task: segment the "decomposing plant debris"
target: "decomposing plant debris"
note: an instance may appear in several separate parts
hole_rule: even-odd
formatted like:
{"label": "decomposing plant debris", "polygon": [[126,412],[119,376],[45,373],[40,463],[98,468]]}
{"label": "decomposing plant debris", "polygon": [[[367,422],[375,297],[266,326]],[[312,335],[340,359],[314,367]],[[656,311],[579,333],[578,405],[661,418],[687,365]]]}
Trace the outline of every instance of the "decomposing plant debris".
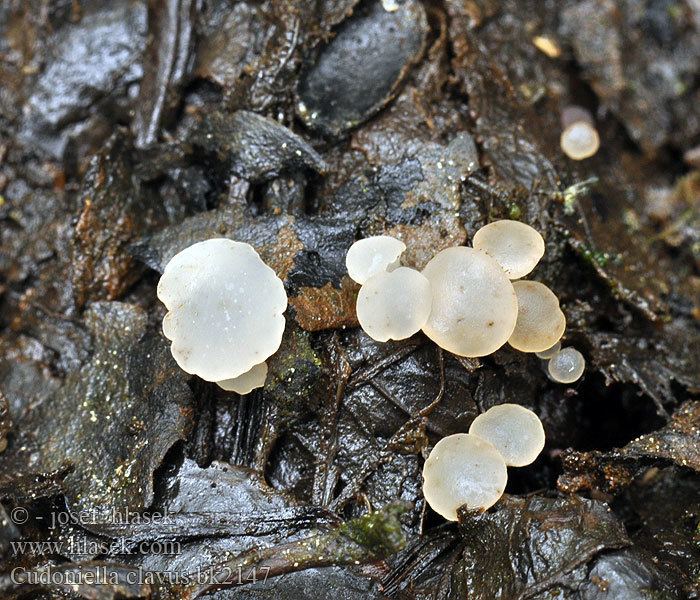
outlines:
{"label": "decomposing plant debris", "polygon": [[[524,599],[695,598],[700,595],[699,498],[700,282],[698,195],[700,8],[692,0],[502,0],[322,0],[162,0],[11,0],[0,3],[0,598],[281,599]],[[219,237],[250,245],[283,285],[289,301],[280,347],[247,382],[216,384],[180,370],[160,327],[167,312],[156,296],[158,282],[171,258],[194,244]],[[503,329],[496,346],[464,350],[443,341],[418,301],[411,325],[383,321],[370,338],[359,325],[356,307],[362,281],[347,271],[346,256],[353,243],[389,235],[399,249],[378,275],[394,277],[378,307],[395,316],[396,289],[415,291],[417,272],[438,280],[436,257],[475,252],[484,242],[498,286],[469,292],[484,312],[503,302],[492,327]],[[483,436],[515,428],[533,438],[507,461],[496,453],[491,496],[469,507],[427,499],[453,522],[447,522],[427,504],[421,474],[444,440],[476,430],[504,405],[542,421],[498,421]],[[529,315],[518,315],[518,293],[501,266],[536,283]],[[526,232],[516,250],[483,238],[497,221]],[[561,139],[571,116],[586,124],[583,154]],[[444,307],[456,333],[461,315]],[[565,374],[586,362],[581,378]]]}

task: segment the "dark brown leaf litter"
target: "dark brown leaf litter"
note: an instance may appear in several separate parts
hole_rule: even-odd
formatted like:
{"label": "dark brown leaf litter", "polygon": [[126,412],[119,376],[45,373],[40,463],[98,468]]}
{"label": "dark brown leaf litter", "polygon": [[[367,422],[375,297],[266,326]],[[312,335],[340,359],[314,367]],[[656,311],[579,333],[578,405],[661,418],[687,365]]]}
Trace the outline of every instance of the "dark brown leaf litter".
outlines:
{"label": "dark brown leaf litter", "polygon": [[[4,3],[0,9],[0,391],[0,435],[9,446],[0,454],[2,597],[192,597],[210,590],[208,585],[123,586],[124,577],[143,569],[161,576],[218,567],[270,568],[270,579],[211,592],[218,598],[543,598],[587,599],[697,596],[697,453],[698,333],[697,174],[674,160],[699,145],[692,61],[697,61],[698,9],[690,2],[437,2],[402,1],[393,13],[377,1],[208,2],[119,0],[115,2]],[[572,386],[553,385],[538,359],[506,349],[479,360],[456,359],[420,335],[400,343],[376,344],[355,327],[355,286],[346,276],[343,256],[355,239],[384,232],[407,242],[406,263],[419,268],[443,247],[467,243],[478,227],[498,217],[525,220],[544,234],[548,252],[534,275],[559,295],[568,323],[566,343],[583,350],[588,364],[583,380]],[[154,297],[158,273],[175,253],[194,242],[222,235],[251,243],[283,279],[290,298],[287,331],[264,388],[242,398],[179,372],[158,329],[164,311]],[[548,446],[534,465],[511,471],[507,497],[484,515],[464,515],[460,526],[441,523],[422,500],[420,472],[427,450],[441,437],[467,429],[476,414],[504,401],[536,409],[547,431]],[[574,164],[559,149],[560,113],[570,103],[592,111],[603,142],[596,157]],[[35,571],[50,564],[67,574],[104,567],[118,576],[111,585],[27,590],[6,577],[16,564]],[[57,550],[44,557],[12,552],[11,540],[129,541],[129,552]],[[110,509],[168,513],[172,521],[117,523],[104,515]],[[47,531],[48,517],[66,506],[72,515],[95,509],[100,518]],[[4,523],[18,504],[30,510],[27,524]],[[160,553],[147,544],[179,542],[176,553]],[[610,60],[595,61],[599,48]]]}
{"label": "dark brown leaf litter", "polygon": [[170,447],[186,435],[193,419],[190,391],[186,384],[187,378],[175,365],[163,340],[147,328],[147,316],[141,308],[121,303],[94,303],[84,317],[93,339],[91,358],[83,367],[70,374],[61,388],[38,406],[33,406],[31,396],[15,416],[23,426],[13,434],[0,466],[0,488],[3,494],[20,500],[35,497],[35,480],[52,479],[65,495],[71,510],[93,513],[97,523],[110,518],[111,512],[128,509],[143,510],[152,502],[152,475]]}

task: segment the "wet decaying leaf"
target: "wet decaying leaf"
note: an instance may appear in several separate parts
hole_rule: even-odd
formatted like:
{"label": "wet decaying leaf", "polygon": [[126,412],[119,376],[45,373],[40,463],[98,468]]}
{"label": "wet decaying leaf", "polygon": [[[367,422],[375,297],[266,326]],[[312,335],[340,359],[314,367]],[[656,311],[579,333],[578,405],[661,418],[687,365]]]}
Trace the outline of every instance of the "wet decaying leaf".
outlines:
{"label": "wet decaying leaf", "polygon": [[141,273],[127,248],[148,226],[166,218],[162,210],[154,210],[146,192],[135,185],[132,175],[133,164],[130,158],[133,149],[127,136],[122,132],[111,139],[100,154],[96,156],[85,175],[80,196],[82,208],[75,226],[75,234],[73,242],[73,285],[77,306],[82,307],[89,300],[113,300],[121,296],[137,280]]}
{"label": "wet decaying leaf", "polygon": [[177,87],[183,85],[191,67],[195,33],[196,2],[192,0],[171,0],[167,2],[150,1],[148,6],[149,40],[144,56],[144,71],[139,90],[139,99],[133,125],[137,138],[135,143],[139,146],[145,146],[157,141],[161,123],[169,114],[178,98],[176,91]]}
{"label": "wet decaying leaf", "polygon": [[[4,598],[229,598],[453,600],[698,598],[700,569],[698,546],[700,339],[698,172],[679,158],[699,145],[698,80],[700,13],[692,1],[402,0],[257,1],[30,0],[0,3],[0,595]],[[490,356],[467,360],[443,351],[420,333],[404,341],[377,344],[359,329],[355,312],[358,286],[347,277],[344,254],[356,239],[391,234],[407,243],[403,264],[420,269],[442,248],[468,243],[479,227],[501,217],[528,222],[543,234],[548,252],[531,276],[556,292],[568,321],[564,342],[583,352],[587,370],[575,385],[554,384],[538,358],[505,347]],[[194,243],[219,236],[250,243],[283,280],[290,301],[280,350],[270,358],[266,385],[243,397],[186,374],[176,366],[160,328],[165,309],[155,297],[159,275],[173,255]],[[533,465],[510,470],[506,496],[484,514],[462,513],[460,524],[445,523],[426,505],[421,489],[423,460],[440,437],[467,430],[477,414],[506,401],[529,407],[542,418],[548,444]],[[586,161],[570,161],[559,148],[562,111],[572,104],[589,109],[601,139],[601,150]],[[32,576],[55,570],[55,580],[31,585],[11,578],[15,567]],[[80,573],[114,577],[103,582],[65,583]],[[13,543],[43,540],[58,544],[35,551]],[[49,526],[58,513],[72,518]]]}
{"label": "wet decaying leaf", "polygon": [[298,94],[299,98],[298,113],[307,125],[332,134],[338,134],[369,118],[390,100],[410,68],[420,59],[427,31],[426,17],[422,4],[414,0],[407,0],[400,11],[388,12],[378,2],[366,3],[339,27],[332,41],[320,50],[313,64],[300,75]]}
{"label": "wet decaying leaf", "polygon": [[176,366],[163,339],[147,329],[147,316],[141,308],[121,303],[94,303],[86,314],[86,323],[93,337],[91,359],[86,365],[69,375],[62,388],[38,406],[26,406],[16,417],[23,425],[11,439],[0,466],[0,487],[5,495],[20,498],[33,497],[34,479],[50,479],[49,474],[62,473],[60,486],[71,508],[93,512],[98,523],[113,509],[143,510],[153,501],[152,476],[168,449],[186,434],[192,422],[191,394],[186,384],[186,376]]}

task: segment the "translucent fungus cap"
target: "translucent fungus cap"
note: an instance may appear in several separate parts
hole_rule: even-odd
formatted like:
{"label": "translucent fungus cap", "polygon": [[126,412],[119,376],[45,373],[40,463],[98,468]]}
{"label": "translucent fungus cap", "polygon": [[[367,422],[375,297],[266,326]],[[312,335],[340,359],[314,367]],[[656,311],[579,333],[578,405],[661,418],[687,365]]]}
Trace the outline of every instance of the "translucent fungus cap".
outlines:
{"label": "translucent fungus cap", "polygon": [[557,341],[554,345],[547,349],[540,352],[536,352],[536,356],[541,359],[549,359],[561,349],[561,341]]}
{"label": "translucent fungus cap", "polygon": [[496,261],[484,253],[468,247],[452,247],[442,251],[430,260],[423,271],[432,288],[433,298],[431,313],[423,329],[426,335],[444,349],[461,356],[476,357],[491,354],[505,343],[513,332],[517,317],[517,299],[512,284]]}
{"label": "translucent fungus cap", "polygon": [[511,346],[518,350],[525,352],[540,352],[552,347],[563,335],[566,324],[565,314],[560,309],[558,297],[545,285],[535,281],[516,281],[512,283],[518,299],[518,315],[514,331],[508,341]]}
{"label": "translucent fungus cap", "polygon": [[268,371],[267,363],[263,362],[254,366],[248,371],[235,378],[218,381],[216,382],[218,386],[227,391],[232,391],[242,395],[248,394],[254,389],[259,388],[264,386]]}
{"label": "translucent fungus cap", "polygon": [[425,324],[430,313],[432,302],[432,294],[430,284],[424,275],[413,269],[400,267],[393,271],[377,273],[368,279],[359,291],[356,309],[359,322],[365,332],[375,340],[384,342],[390,339],[397,340],[405,339],[418,332]]}
{"label": "translucent fungus cap", "polygon": [[572,383],[578,380],[584,372],[585,366],[585,360],[582,354],[576,348],[568,347],[562,349],[551,357],[548,363],[548,371],[552,379],[560,383]]}
{"label": "translucent fungus cap", "polygon": [[576,121],[564,129],[561,135],[560,144],[563,151],[568,157],[574,160],[582,160],[591,157],[598,151],[600,144],[600,140],[598,132],[592,124],[586,121]]}
{"label": "translucent fungus cap", "polygon": [[362,285],[374,274],[386,271],[393,266],[398,265],[399,258],[406,249],[405,244],[399,240],[390,236],[381,235],[367,238],[355,242],[350,248],[346,256],[346,264],[350,278]]}
{"label": "translucent fungus cap", "polygon": [[535,413],[517,404],[502,404],[493,407],[475,418],[469,430],[470,434],[481,438],[493,444],[503,457],[507,466],[519,467],[532,464],[544,447],[545,441],[545,433],[541,422]]}
{"label": "translucent fungus cap", "polygon": [[522,222],[510,220],[499,220],[488,224],[477,231],[473,237],[473,248],[487,252],[503,269],[510,279],[519,279],[532,271],[545,253],[545,245],[542,236],[532,227]]}
{"label": "translucent fungus cap", "polygon": [[211,239],[188,247],[173,257],[166,266],[158,285],[157,295],[169,310],[163,321],[163,333],[171,342],[171,353],[182,369],[203,379],[214,382],[235,378],[262,362],[279,348],[285,325],[284,311],[287,305],[287,296],[282,283],[273,270],[266,265],[250,245],[226,239]]}
{"label": "translucent fungus cap", "polygon": [[433,510],[448,520],[457,521],[457,509],[465,504],[470,510],[486,510],[498,501],[504,491],[507,481],[507,469],[503,457],[491,443],[474,435],[461,433],[448,436],[442,439],[435,445],[425,463],[423,470],[423,493],[426,500]]}

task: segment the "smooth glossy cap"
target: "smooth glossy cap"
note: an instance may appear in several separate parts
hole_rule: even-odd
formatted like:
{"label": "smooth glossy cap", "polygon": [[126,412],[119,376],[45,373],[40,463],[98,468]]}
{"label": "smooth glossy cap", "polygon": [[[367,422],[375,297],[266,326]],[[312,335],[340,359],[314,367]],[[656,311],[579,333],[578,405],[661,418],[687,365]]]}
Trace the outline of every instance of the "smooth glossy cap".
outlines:
{"label": "smooth glossy cap", "polygon": [[423,470],[423,492],[426,500],[433,510],[448,520],[454,521],[458,520],[457,511],[463,504],[472,510],[486,510],[498,501],[504,492],[507,481],[507,469],[503,457],[491,443],[471,434],[460,433],[448,436],[442,439],[435,445],[425,463]]}
{"label": "smooth glossy cap", "polygon": [[476,417],[470,426],[469,433],[479,437],[493,444],[502,455],[507,466],[521,467],[533,463],[544,447],[545,441],[545,433],[541,422],[535,413],[517,404],[502,404],[493,407]]}
{"label": "smooth glossy cap", "polygon": [[439,252],[426,266],[423,271],[432,288],[433,298],[431,313],[423,329],[427,336],[443,348],[460,356],[476,357],[491,354],[503,345],[513,332],[517,317],[517,299],[512,284],[496,261],[483,252],[468,247],[452,247]]}
{"label": "smooth glossy cap", "polygon": [[518,315],[514,331],[508,341],[511,346],[518,350],[525,352],[540,352],[552,347],[563,335],[566,324],[565,314],[560,309],[558,297],[545,285],[535,281],[522,280],[513,282],[518,302]]}
{"label": "smooth glossy cap", "polygon": [[473,247],[490,255],[503,269],[510,279],[519,279],[532,271],[544,254],[545,250],[544,240],[538,231],[526,224],[518,221],[508,220],[499,220],[488,224],[477,231],[473,239]]}
{"label": "smooth glossy cap", "polygon": [[285,326],[284,312],[287,306],[287,296],[282,282],[271,268],[266,265],[250,245],[221,238],[217,238],[194,244],[174,256],[166,266],[158,285],[157,295],[169,310],[163,321],[163,334],[172,341],[171,352],[182,369],[203,379],[216,382],[237,377],[265,360],[279,348]]}
{"label": "smooth glossy cap", "polygon": [[369,336],[378,341],[399,340],[407,338],[416,333],[424,326],[430,313],[432,302],[432,294],[429,282],[419,271],[405,267],[400,267],[393,271],[377,273],[368,279],[360,289],[357,300],[357,317],[363,329]]}
{"label": "smooth glossy cap", "polygon": [[583,160],[592,156],[598,151],[600,144],[599,134],[593,125],[585,121],[577,121],[568,126],[561,134],[560,143],[563,152],[570,158],[574,160]]}
{"label": "smooth glossy cap", "polygon": [[552,379],[560,383],[572,383],[578,380],[585,370],[585,360],[582,354],[576,348],[568,347],[562,349],[551,358],[548,363],[548,371]]}
{"label": "smooth glossy cap", "polygon": [[350,248],[346,256],[346,264],[349,276],[355,281],[362,285],[374,274],[390,270],[392,266],[398,266],[399,258],[406,248],[405,244],[399,240],[390,236],[381,235],[367,238],[355,242]]}

